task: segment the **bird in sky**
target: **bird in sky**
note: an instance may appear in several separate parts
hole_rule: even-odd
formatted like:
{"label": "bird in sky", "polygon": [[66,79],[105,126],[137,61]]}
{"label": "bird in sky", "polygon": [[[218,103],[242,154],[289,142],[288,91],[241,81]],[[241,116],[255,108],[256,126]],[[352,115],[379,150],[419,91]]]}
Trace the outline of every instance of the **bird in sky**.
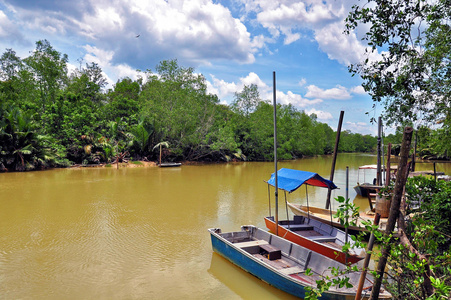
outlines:
{"label": "bird in sky", "polygon": [[139,38],[140,36],[140,34],[136,35],[136,38]]}

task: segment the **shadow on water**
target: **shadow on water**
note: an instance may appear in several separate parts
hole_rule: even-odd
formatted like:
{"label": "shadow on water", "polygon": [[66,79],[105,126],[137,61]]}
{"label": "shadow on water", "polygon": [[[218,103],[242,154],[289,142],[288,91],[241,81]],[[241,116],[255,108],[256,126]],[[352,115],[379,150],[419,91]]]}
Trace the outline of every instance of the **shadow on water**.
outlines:
{"label": "shadow on water", "polygon": [[271,286],[254,276],[240,268],[221,256],[215,253],[212,253],[210,267],[207,272],[230,289],[243,300],[250,299],[296,299],[300,299],[277,289]]}

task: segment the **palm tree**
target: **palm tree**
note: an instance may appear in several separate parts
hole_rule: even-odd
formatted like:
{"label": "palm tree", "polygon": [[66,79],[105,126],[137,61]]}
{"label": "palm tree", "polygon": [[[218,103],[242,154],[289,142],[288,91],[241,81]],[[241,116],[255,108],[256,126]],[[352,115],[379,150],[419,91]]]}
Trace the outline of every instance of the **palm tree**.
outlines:
{"label": "palm tree", "polygon": [[159,164],[161,165],[162,153],[162,147],[165,146],[167,148],[169,148],[169,143],[167,142],[161,142],[157,144],[153,147],[152,151],[156,149],[157,148],[161,149],[160,150],[159,160]]}
{"label": "palm tree", "polygon": [[55,161],[56,156],[49,146],[49,137],[39,134],[36,125],[29,115],[22,113],[17,107],[12,109],[0,112],[0,167],[3,171],[8,170],[23,171],[35,169],[37,167],[44,168]]}
{"label": "palm tree", "polygon": [[132,148],[133,148],[137,149],[138,155],[143,156],[145,156],[149,148],[151,142],[151,138],[154,131],[152,127],[146,123],[144,119],[143,119],[139,121],[139,122],[136,126],[132,128],[130,133],[131,133],[133,139],[132,142]]}

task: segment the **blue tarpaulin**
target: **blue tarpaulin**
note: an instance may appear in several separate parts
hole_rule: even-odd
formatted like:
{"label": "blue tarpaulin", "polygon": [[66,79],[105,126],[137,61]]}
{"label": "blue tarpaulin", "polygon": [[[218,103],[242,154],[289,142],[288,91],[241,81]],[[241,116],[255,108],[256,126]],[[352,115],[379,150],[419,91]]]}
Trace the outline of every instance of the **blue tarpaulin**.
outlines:
{"label": "blue tarpaulin", "polygon": [[[304,184],[315,186],[323,187],[332,189],[336,189],[337,187],[333,182],[322,177],[316,173],[305,171],[283,168],[277,171],[278,183],[278,188],[289,192],[290,193],[294,191]],[[275,187],[275,173],[273,173],[267,183]]]}

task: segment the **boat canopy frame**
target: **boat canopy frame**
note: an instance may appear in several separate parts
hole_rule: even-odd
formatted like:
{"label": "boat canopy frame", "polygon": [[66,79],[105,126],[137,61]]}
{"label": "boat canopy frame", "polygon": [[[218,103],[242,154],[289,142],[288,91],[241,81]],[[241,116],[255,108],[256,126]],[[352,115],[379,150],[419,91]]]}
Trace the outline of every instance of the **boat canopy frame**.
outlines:
{"label": "boat canopy frame", "polygon": [[[285,195],[285,201],[287,217],[288,220],[288,214],[287,199],[286,192],[291,193],[295,191],[300,187],[305,184],[306,190],[306,195],[307,207],[309,207],[309,203],[307,187],[308,185],[332,189],[338,189],[338,187],[331,181],[320,176],[319,174],[307,171],[297,170],[285,168],[280,168],[277,173],[272,173],[271,177],[268,181],[264,181],[268,184],[269,210],[269,215],[272,216],[271,209],[271,200],[269,186],[276,187],[276,177],[277,179],[277,188],[283,190]],[[309,210],[308,208],[308,219],[310,219]]]}
{"label": "boat canopy frame", "polygon": [[[322,177],[319,174],[307,171],[297,170],[285,168],[282,168],[277,171],[278,183],[278,188],[287,192],[292,193],[304,184],[308,185],[334,189],[338,188],[333,182]],[[275,186],[275,179],[276,175],[274,172],[266,183],[270,185]]]}

